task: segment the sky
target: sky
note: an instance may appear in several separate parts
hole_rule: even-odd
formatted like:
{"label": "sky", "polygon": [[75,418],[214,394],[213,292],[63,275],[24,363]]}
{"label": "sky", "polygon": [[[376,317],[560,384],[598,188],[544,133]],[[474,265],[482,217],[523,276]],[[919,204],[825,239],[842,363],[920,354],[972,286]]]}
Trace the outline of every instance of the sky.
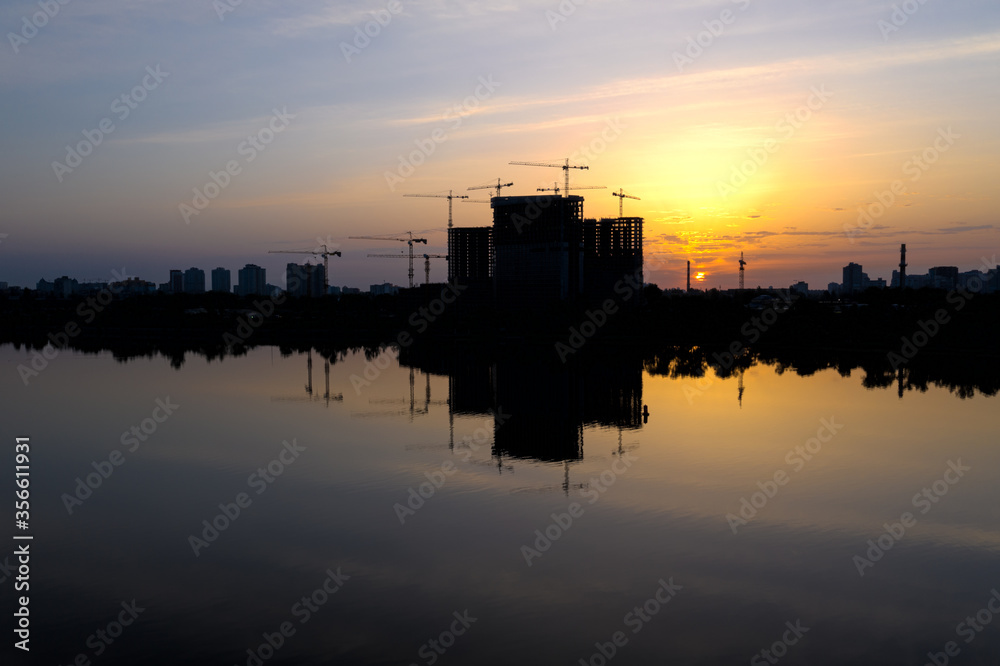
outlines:
{"label": "sky", "polygon": [[[942,264],[967,270],[996,265],[1000,239],[995,179],[1000,148],[1000,8],[994,0],[885,2],[773,0],[626,2],[619,0],[460,1],[436,0],[313,1],[289,0],[40,0],[0,5],[0,282],[33,287],[41,278],[111,279],[117,272],[165,283],[170,269],[240,267],[249,262],[266,267],[268,282],[283,285],[285,263],[312,258],[268,251],[338,248],[344,256],[331,258],[331,285],[406,284],[406,262],[365,256],[405,251],[403,242],[349,239],[413,231],[429,241],[419,252],[446,254],[449,200],[403,194],[469,195],[452,203],[455,226],[490,225],[489,190],[468,187],[513,182],[502,195],[527,195],[564,182],[560,168],[509,165],[511,161],[571,163],[570,187],[585,187],[585,217],[617,217],[621,190],[625,216],[643,216],[648,282],[681,288],[688,259],[706,287],[735,288],[740,252],[747,258],[746,286],[786,286],[801,279],[823,289],[850,260],[888,281],[906,242],[911,275]],[[431,279],[445,280],[444,260],[433,259]]]}

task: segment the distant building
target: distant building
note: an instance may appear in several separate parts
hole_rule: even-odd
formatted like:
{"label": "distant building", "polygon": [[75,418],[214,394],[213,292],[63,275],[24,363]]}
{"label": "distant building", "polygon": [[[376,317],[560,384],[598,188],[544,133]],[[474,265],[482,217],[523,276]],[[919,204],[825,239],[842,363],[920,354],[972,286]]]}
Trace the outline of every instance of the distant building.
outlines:
{"label": "distant building", "polygon": [[384,283],[379,285],[370,285],[369,293],[372,295],[397,295],[400,287],[388,283]]}
{"label": "distant building", "polygon": [[122,297],[128,297],[144,295],[155,293],[157,289],[157,285],[155,283],[143,280],[136,277],[132,277],[125,280],[113,283],[111,286],[112,291]]}
{"label": "distant building", "polygon": [[236,293],[241,296],[258,295],[267,295],[266,269],[253,264],[246,264],[244,268],[238,270],[238,284],[236,287]]}
{"label": "distant building", "polygon": [[803,281],[799,281],[791,285],[790,291],[799,293],[800,295],[804,296],[808,295],[809,291],[808,283]]}
{"label": "distant building", "polygon": [[[882,278],[870,279],[867,273],[863,272],[861,265],[852,262],[843,268],[843,282],[841,285],[841,293],[844,295],[856,294],[872,287],[883,289],[887,286],[886,281]],[[910,277],[907,275],[907,282],[910,283]],[[898,282],[898,274],[894,279]]]}
{"label": "distant building", "polygon": [[843,279],[841,287],[841,291],[846,294],[858,293],[864,289],[864,282],[867,277],[863,272],[861,265],[852,262],[843,268]]}
{"label": "distant building", "polygon": [[[914,274],[907,272],[905,277],[907,289],[920,289],[929,286],[929,280],[927,275]],[[898,270],[893,270],[891,278],[890,287],[899,288],[900,274]]]}
{"label": "distant building", "polygon": [[930,268],[928,272],[929,286],[940,289],[955,289],[958,283],[958,268],[953,266],[941,266]]}
{"label": "distant building", "polygon": [[184,293],[199,294],[205,292],[205,274],[204,270],[192,267],[186,270],[183,275],[183,289]]}
{"label": "distant building", "polygon": [[62,276],[54,280],[54,292],[58,297],[67,298],[71,296],[79,290],[79,285],[78,281],[67,276]]}
{"label": "distant building", "polygon": [[841,284],[834,282],[829,282],[827,289],[831,296],[835,296],[839,294],[841,290]]}
{"label": "distant building", "polygon": [[182,293],[183,289],[183,272],[178,269],[173,269],[169,271],[168,288],[171,293]]}
{"label": "distant building", "polygon": [[218,267],[212,270],[211,274],[212,292],[224,292],[229,293],[231,290],[231,270],[220,267]]}
{"label": "distant building", "polygon": [[1000,293],[1000,265],[987,271],[984,286],[984,293]]}
{"label": "distant building", "polygon": [[360,288],[355,288],[343,286],[339,292],[343,295],[357,295],[361,293]]}
{"label": "distant building", "polygon": [[304,266],[293,263],[286,264],[286,292],[293,297],[317,297],[323,295],[325,287],[324,265],[313,265],[307,262]]}

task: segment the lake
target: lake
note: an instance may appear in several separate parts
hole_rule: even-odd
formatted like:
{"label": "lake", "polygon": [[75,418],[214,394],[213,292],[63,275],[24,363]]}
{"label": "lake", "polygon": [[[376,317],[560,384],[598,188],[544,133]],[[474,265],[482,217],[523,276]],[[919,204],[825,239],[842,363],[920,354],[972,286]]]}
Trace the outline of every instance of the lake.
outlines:
{"label": "lake", "polygon": [[[802,377],[791,366],[755,364],[731,376],[687,376],[674,365],[636,356],[591,356],[563,366],[550,348],[447,358],[398,358],[395,351],[341,353],[328,366],[322,355],[260,347],[220,360],[189,354],[179,363],[160,356],[128,359],[63,350],[25,385],[17,371],[29,353],[0,346],[8,479],[13,476],[15,436],[31,438],[31,663],[400,664],[926,664],[995,664],[1000,650],[1000,532],[998,397],[931,384],[916,391],[866,387],[861,371],[822,370]],[[17,541],[9,544],[1,573],[7,618],[13,611]]]}

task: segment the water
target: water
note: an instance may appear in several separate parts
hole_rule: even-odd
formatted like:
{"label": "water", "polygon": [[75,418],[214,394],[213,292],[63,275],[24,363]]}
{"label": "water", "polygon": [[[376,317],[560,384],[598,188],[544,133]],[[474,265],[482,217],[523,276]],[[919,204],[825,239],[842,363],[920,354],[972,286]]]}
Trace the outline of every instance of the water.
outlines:
{"label": "water", "polygon": [[[322,357],[312,353],[312,394],[307,393],[307,355],[262,348],[219,362],[189,354],[178,369],[161,356],[130,360],[64,351],[25,387],[15,370],[27,353],[1,347],[5,439],[31,438],[31,663],[111,663],[343,664],[697,664],[770,663],[761,650],[787,664],[923,664],[953,641],[951,663],[994,664],[1000,645],[990,599],[999,585],[997,398],[977,392],[969,399],[932,384],[923,392],[865,388],[858,370],[846,377],[830,369],[806,376],[760,364],[727,378],[650,375],[639,358],[589,362],[567,369],[531,353],[415,362],[406,368],[387,352],[368,368],[369,385],[361,385],[368,359],[350,352],[330,365],[328,394]],[[83,500],[74,499],[78,480],[98,482],[95,466],[111,473]],[[13,576],[3,571],[5,616],[14,605]]]}

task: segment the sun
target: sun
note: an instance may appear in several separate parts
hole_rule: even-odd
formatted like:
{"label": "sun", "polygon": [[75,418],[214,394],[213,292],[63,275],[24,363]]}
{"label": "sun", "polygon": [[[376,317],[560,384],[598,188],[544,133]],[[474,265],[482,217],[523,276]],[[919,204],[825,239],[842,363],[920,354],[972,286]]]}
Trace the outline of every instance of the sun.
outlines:
{"label": "sun", "polygon": [[700,282],[705,280],[707,276],[707,274],[703,272],[699,272],[695,274],[695,280]]}

